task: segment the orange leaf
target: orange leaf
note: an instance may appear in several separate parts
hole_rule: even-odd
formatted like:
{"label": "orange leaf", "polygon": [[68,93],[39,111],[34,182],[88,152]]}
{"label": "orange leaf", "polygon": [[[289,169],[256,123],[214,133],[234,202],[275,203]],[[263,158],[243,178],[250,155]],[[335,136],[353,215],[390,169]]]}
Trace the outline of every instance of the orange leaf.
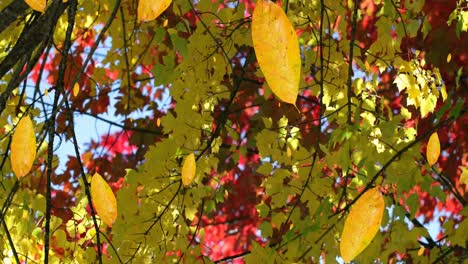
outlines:
{"label": "orange leaf", "polygon": [[25,0],[26,3],[34,10],[44,13],[46,8],[46,0]]}
{"label": "orange leaf", "polygon": [[154,20],[155,19],[159,16],[168,8],[172,1],[173,0],[139,0],[138,5],[137,14],[138,22]]}
{"label": "orange leaf", "polygon": [[11,163],[12,169],[18,179],[19,179],[26,175],[31,170],[36,154],[36,139],[34,131],[33,124],[29,116],[25,115],[18,123],[12,139],[11,146]]}
{"label": "orange leaf", "polygon": [[430,137],[427,145],[426,154],[427,159],[430,166],[434,165],[437,161],[440,155],[440,143],[439,138],[437,133],[435,131]]}
{"label": "orange leaf", "polygon": [[195,176],[196,172],[196,164],[195,157],[193,153],[191,153],[185,158],[182,169],[182,182],[184,186],[188,186],[193,180]]}
{"label": "orange leaf", "polygon": [[343,232],[341,237],[340,250],[342,257],[345,262],[349,262],[361,253],[370,243],[376,234],[380,227],[385,206],[384,200],[378,188],[373,188],[364,193],[352,207],[345,221]]}
{"label": "orange leaf", "polygon": [[259,65],[264,75],[269,86],[275,95],[282,101],[295,105],[296,100],[299,88],[301,71],[301,63],[298,39],[295,31],[282,8],[270,1],[259,0],[255,8],[252,18],[252,36],[254,48]]}
{"label": "orange leaf", "polygon": [[78,94],[80,90],[80,87],[78,83],[75,83],[73,89],[73,95],[75,98]]}
{"label": "orange leaf", "polygon": [[112,190],[106,181],[102,177],[99,173],[95,173],[91,181],[91,191],[92,201],[97,213],[104,223],[110,226],[114,223],[117,217],[117,202],[114,194]]}

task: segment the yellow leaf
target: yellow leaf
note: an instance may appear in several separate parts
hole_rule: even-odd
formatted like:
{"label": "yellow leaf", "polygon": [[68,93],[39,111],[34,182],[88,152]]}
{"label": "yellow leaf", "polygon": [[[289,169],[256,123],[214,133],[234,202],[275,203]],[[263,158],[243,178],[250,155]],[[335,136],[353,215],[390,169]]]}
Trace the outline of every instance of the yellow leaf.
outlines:
{"label": "yellow leaf", "polygon": [[190,153],[185,159],[182,168],[182,182],[184,186],[188,186],[193,180],[195,176],[196,172],[196,164],[195,157],[193,153]]}
{"label": "yellow leaf", "polygon": [[417,253],[418,256],[422,256],[424,254],[425,248],[424,247],[420,247],[420,248]]}
{"label": "yellow leaf", "polygon": [[345,221],[343,232],[341,237],[340,250],[342,257],[345,262],[349,262],[361,253],[370,243],[376,234],[380,227],[385,206],[384,200],[378,188],[373,188],[364,193],[352,207]]}
{"label": "yellow leaf", "polygon": [[25,0],[26,3],[34,10],[44,13],[46,8],[46,0]]}
{"label": "yellow leaf", "polygon": [[154,20],[155,19],[159,16],[168,8],[172,1],[173,0],[139,0],[137,12],[138,22]]}
{"label": "yellow leaf", "polygon": [[110,226],[114,223],[117,217],[117,202],[114,194],[112,190],[106,181],[102,177],[99,173],[95,173],[91,181],[91,191],[92,201],[97,213],[104,223]]}
{"label": "yellow leaf", "polygon": [[12,139],[11,146],[11,163],[12,169],[18,179],[26,175],[31,170],[36,154],[36,140],[32,121],[28,115],[24,115],[18,123]]}
{"label": "yellow leaf", "polygon": [[445,85],[442,85],[441,89],[440,92],[441,90],[441,95],[444,102],[446,100],[448,95],[447,94]]}
{"label": "yellow leaf", "polygon": [[282,8],[270,1],[259,0],[255,8],[252,18],[252,36],[254,48],[259,65],[265,77],[268,84],[276,96],[283,101],[295,105],[296,100],[299,88],[301,71],[301,63],[298,39],[295,31]]}
{"label": "yellow leaf", "polygon": [[75,96],[75,98],[78,94],[80,90],[80,87],[78,83],[75,83],[73,89],[73,96]]}
{"label": "yellow leaf", "polygon": [[460,177],[460,182],[461,184],[465,184],[468,185],[468,168],[462,168],[462,173]]}
{"label": "yellow leaf", "polygon": [[451,53],[450,52],[447,56],[447,63],[449,63],[450,62],[452,57]]}
{"label": "yellow leaf", "polygon": [[437,161],[439,157],[440,153],[440,143],[439,138],[437,132],[434,132],[430,137],[427,145],[426,154],[427,159],[430,166],[434,165]]}

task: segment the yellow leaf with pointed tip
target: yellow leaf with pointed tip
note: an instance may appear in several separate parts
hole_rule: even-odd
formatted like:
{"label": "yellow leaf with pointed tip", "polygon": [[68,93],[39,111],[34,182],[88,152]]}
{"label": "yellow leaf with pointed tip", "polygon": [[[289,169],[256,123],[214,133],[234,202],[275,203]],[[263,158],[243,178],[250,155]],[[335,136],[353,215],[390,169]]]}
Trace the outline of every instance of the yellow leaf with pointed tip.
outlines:
{"label": "yellow leaf with pointed tip", "polygon": [[188,186],[193,180],[195,176],[196,172],[196,164],[195,157],[193,153],[190,153],[185,159],[182,168],[182,182],[184,186]]}
{"label": "yellow leaf with pointed tip", "polygon": [[430,166],[434,165],[437,161],[440,155],[440,143],[439,138],[437,132],[434,132],[430,137],[428,142],[426,151],[426,155],[428,162],[429,166]]}
{"label": "yellow leaf with pointed tip", "polygon": [[450,62],[452,57],[451,53],[450,52],[447,56],[447,63],[449,63]]}
{"label": "yellow leaf with pointed tip", "polygon": [[154,20],[155,19],[159,16],[168,8],[172,1],[173,0],[139,0],[137,12],[138,22]]}
{"label": "yellow leaf with pointed tip", "polygon": [[36,139],[33,124],[29,116],[25,114],[18,123],[12,139],[11,146],[11,163],[12,169],[18,179],[19,179],[26,175],[31,169],[36,156]]}
{"label": "yellow leaf with pointed tip", "polygon": [[102,177],[99,173],[95,173],[91,181],[91,194],[93,205],[97,213],[104,223],[110,226],[114,223],[117,217],[117,202],[114,194],[111,188],[108,184]]}
{"label": "yellow leaf with pointed tip", "polygon": [[46,8],[46,0],[25,0],[26,3],[34,10],[44,13]]}
{"label": "yellow leaf with pointed tip", "polygon": [[417,253],[418,256],[422,256],[424,254],[425,248],[426,247],[420,247],[420,248]]}
{"label": "yellow leaf with pointed tip", "polygon": [[385,206],[384,200],[378,188],[373,188],[364,193],[352,207],[345,221],[343,232],[341,237],[340,248],[341,256],[345,262],[349,262],[361,253],[370,243],[376,234],[380,227]]}
{"label": "yellow leaf with pointed tip", "polygon": [[299,88],[301,71],[301,63],[298,39],[295,31],[282,8],[270,1],[259,0],[255,8],[252,18],[252,36],[254,48],[259,65],[264,75],[269,86],[275,95],[282,101],[295,105],[296,100]]}
{"label": "yellow leaf with pointed tip", "polygon": [[78,83],[75,83],[73,89],[73,96],[75,96],[75,98],[78,94],[80,90],[80,87]]}

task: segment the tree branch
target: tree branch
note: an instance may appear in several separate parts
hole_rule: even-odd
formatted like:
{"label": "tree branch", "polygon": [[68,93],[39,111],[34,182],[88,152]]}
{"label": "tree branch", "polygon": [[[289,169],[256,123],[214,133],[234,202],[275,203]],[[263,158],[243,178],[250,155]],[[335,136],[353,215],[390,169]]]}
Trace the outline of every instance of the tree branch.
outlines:
{"label": "tree branch", "polygon": [[[7,72],[18,63],[18,58],[22,58],[25,54],[29,54],[36,49],[37,46],[41,43],[47,43],[52,35],[58,19],[65,10],[68,4],[61,1],[54,1],[49,7],[44,15],[43,15],[29,27],[24,29],[20,37],[11,51],[7,55],[0,64],[0,79],[2,79]],[[7,100],[14,89],[17,85],[10,84],[11,88],[3,92],[0,96],[0,115],[5,108]],[[26,72],[23,76],[27,76]],[[31,65],[30,70],[33,69]]]}
{"label": "tree branch", "polygon": [[348,104],[347,102],[348,107],[347,120],[349,125],[353,124],[352,123],[351,99],[353,94],[352,89],[353,64],[354,46],[355,37],[357,25],[357,16],[358,12],[359,0],[355,0],[354,3],[354,8],[353,15],[351,33],[349,50],[350,48],[349,55],[348,75],[347,84],[347,96]]}
{"label": "tree branch", "polygon": [[1,11],[0,12],[0,34],[12,23],[16,20],[19,16],[24,15],[25,11],[28,10],[29,6],[22,0],[14,0],[5,8]]}

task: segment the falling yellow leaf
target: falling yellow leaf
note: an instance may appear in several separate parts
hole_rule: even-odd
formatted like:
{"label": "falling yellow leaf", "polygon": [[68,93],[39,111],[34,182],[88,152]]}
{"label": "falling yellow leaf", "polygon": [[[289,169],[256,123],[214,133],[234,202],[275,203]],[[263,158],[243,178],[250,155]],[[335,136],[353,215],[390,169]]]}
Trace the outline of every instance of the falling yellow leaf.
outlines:
{"label": "falling yellow leaf", "polygon": [[80,90],[80,87],[78,83],[75,83],[73,89],[73,96],[75,96],[75,98],[78,94]]}
{"label": "falling yellow leaf", "polygon": [[292,154],[292,151],[290,147],[288,146],[286,150],[287,157],[290,158],[291,158]]}
{"label": "falling yellow leaf", "polygon": [[34,10],[44,13],[46,8],[46,0],[25,0],[26,3]]}
{"label": "falling yellow leaf", "polygon": [[173,0],[139,0],[137,12],[138,22],[154,20],[155,19],[159,16],[168,8],[172,1]]}
{"label": "falling yellow leaf", "polygon": [[110,226],[114,223],[117,217],[117,202],[114,194],[112,190],[106,181],[102,177],[99,173],[95,173],[91,181],[91,191],[92,201],[97,213],[104,223]]}
{"label": "falling yellow leaf", "polygon": [[424,247],[420,247],[420,248],[417,253],[418,256],[422,256],[424,254],[425,248]]}
{"label": "falling yellow leaf", "polygon": [[460,183],[463,184],[467,185],[468,188],[468,168],[462,168],[462,173],[460,177]]}
{"label": "falling yellow leaf", "polygon": [[196,172],[196,164],[195,157],[193,153],[190,153],[185,159],[182,168],[182,182],[184,186],[188,186],[193,180],[195,176]]}
{"label": "falling yellow leaf", "polygon": [[276,96],[283,101],[295,105],[300,83],[301,63],[298,39],[295,31],[282,8],[270,1],[259,0],[255,8],[252,18],[252,36],[254,48],[259,65],[265,77],[268,84]]}
{"label": "falling yellow leaf", "polygon": [[442,85],[442,86],[440,90],[443,101],[444,101],[446,100],[448,95],[447,94],[445,85]]}
{"label": "falling yellow leaf", "polygon": [[434,132],[430,137],[428,142],[426,151],[426,155],[428,162],[429,166],[430,166],[434,165],[437,161],[439,157],[440,153],[440,143],[439,138],[437,132]]}
{"label": "falling yellow leaf", "polygon": [[11,163],[12,169],[18,179],[19,179],[26,175],[31,169],[36,156],[36,140],[32,121],[28,115],[24,115],[18,123],[12,139],[11,146]]}
{"label": "falling yellow leaf", "polygon": [[385,206],[384,200],[378,188],[373,188],[364,193],[352,207],[345,221],[340,244],[340,250],[342,257],[345,262],[349,262],[361,253],[370,243],[376,234],[380,227]]}
{"label": "falling yellow leaf", "polygon": [[447,56],[447,63],[449,63],[450,62],[452,57],[451,53],[450,52]]}

